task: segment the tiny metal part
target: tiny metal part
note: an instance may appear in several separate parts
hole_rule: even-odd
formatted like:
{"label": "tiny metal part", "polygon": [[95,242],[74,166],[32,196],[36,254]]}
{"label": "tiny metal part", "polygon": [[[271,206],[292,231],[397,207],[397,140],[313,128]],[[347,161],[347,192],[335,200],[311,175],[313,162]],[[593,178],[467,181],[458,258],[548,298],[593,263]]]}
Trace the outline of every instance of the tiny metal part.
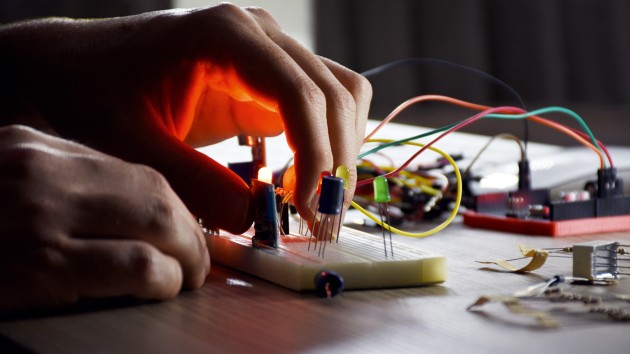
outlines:
{"label": "tiny metal part", "polygon": [[290,233],[289,222],[289,207],[285,205],[287,203],[283,203],[282,205],[281,212],[281,224],[282,230],[285,235],[287,235]]}
{"label": "tiny metal part", "polygon": [[271,177],[267,167],[259,169],[259,179],[252,179],[252,192],[254,196],[255,210],[255,219],[254,224],[255,234],[252,240],[253,247],[258,247],[262,245],[270,246],[276,248],[278,247],[278,234],[279,234],[275,196],[275,190],[274,185],[268,182]]}
{"label": "tiny metal part", "polygon": [[309,248],[314,233],[318,234],[314,237],[316,246],[319,242],[318,256],[323,258],[327,241],[330,242],[335,235],[336,230],[335,225],[337,217],[341,214],[343,195],[344,191],[343,187],[344,183],[342,178],[328,176],[324,176],[322,180],[319,201],[312,228],[312,233],[309,239]]}
{"label": "tiny metal part", "polygon": [[[290,205],[291,214],[298,213],[294,206],[290,204],[292,201],[292,197],[295,191],[296,179],[295,170],[295,166],[291,164],[284,172],[282,178],[282,183],[285,199],[282,201],[286,201],[286,203]],[[299,233],[303,235],[304,223],[303,218],[299,215]],[[282,215],[283,221],[283,228],[285,218],[284,214]],[[288,233],[285,229],[285,233],[288,234]],[[286,228],[288,229],[288,225]]]}
{"label": "tiny metal part", "polygon": [[238,138],[239,145],[244,146],[250,146],[252,151],[253,171],[260,171],[258,170],[266,165],[266,158],[265,141],[263,137],[250,136],[246,135],[239,135]]}
{"label": "tiny metal part", "polygon": [[[388,204],[391,199],[389,191],[389,186],[387,180],[384,176],[379,176],[374,178],[373,182],[374,194],[374,201],[378,203],[380,219],[382,224],[382,229],[383,243],[385,256],[387,259],[387,247],[385,235],[385,231],[386,227],[384,226],[385,220],[388,225],[390,225],[389,207]],[[391,256],[394,257],[391,229],[388,226],[387,229],[389,232],[389,236]]]}
{"label": "tiny metal part", "polygon": [[619,277],[619,269],[617,259],[619,244],[618,242],[604,241],[592,241],[579,244],[573,245],[573,275],[576,277],[582,277],[592,281],[615,279]]}
{"label": "tiny metal part", "polygon": [[338,295],[343,291],[345,283],[343,277],[335,272],[326,270],[322,270],[316,274],[314,279],[316,295],[320,297],[324,297],[329,299]]}
{"label": "tiny metal part", "polygon": [[[319,207],[319,201],[321,189],[322,181],[324,177],[333,175],[330,171],[324,171],[320,173],[320,177],[318,181],[318,186],[317,186],[315,195],[311,201],[311,205],[310,207],[315,217],[317,216],[317,210]],[[299,229],[300,234],[306,235],[310,232],[312,238],[312,230],[309,229],[307,224],[304,222],[303,218],[300,218],[300,231]],[[309,249],[310,247],[310,240],[309,242]]]}

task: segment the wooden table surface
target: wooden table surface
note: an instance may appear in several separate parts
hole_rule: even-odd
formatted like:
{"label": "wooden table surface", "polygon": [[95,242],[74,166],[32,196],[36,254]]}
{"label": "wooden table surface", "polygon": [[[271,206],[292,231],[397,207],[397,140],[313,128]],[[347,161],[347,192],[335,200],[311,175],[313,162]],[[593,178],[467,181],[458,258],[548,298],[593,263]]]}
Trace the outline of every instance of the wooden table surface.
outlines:
{"label": "wooden table surface", "polygon": [[[341,296],[330,300],[319,298],[310,293],[297,293],[236,271],[215,265],[204,287],[197,291],[183,293],[174,300],[160,303],[120,303],[86,306],[76,310],[26,318],[3,319],[0,323],[0,332],[6,339],[37,353],[352,353],[542,353],[629,353],[630,322],[615,322],[590,315],[575,316],[561,319],[561,328],[545,329],[533,327],[533,322],[505,313],[500,305],[484,307],[484,312],[467,312],[466,307],[483,294],[509,294],[557,274],[571,275],[571,259],[551,258],[543,268],[531,274],[520,275],[489,270],[474,261],[518,256],[516,245],[520,242],[536,247],[561,247],[589,240],[606,239],[630,243],[630,233],[562,238],[532,237],[469,229],[457,222],[439,234],[423,239],[412,239],[397,237],[398,241],[441,253],[448,258],[448,280],[441,285],[415,288],[344,292]],[[630,277],[625,277],[615,286],[581,286],[576,290],[600,295],[610,293],[630,293]]]}

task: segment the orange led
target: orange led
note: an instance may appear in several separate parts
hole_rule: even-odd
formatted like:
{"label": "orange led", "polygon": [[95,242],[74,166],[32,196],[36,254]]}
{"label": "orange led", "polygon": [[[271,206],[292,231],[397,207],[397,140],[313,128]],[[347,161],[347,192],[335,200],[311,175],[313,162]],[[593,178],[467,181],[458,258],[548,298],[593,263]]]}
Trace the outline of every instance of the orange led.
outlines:
{"label": "orange led", "polygon": [[258,174],[258,180],[267,183],[271,184],[272,182],[272,172],[270,168],[268,167],[263,167],[259,169]]}

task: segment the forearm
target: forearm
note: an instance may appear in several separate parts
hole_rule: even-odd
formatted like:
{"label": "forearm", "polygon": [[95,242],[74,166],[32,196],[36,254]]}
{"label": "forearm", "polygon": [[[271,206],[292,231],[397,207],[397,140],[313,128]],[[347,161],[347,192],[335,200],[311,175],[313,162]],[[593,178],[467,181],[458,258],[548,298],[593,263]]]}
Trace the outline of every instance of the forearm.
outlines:
{"label": "forearm", "polygon": [[[83,93],[88,92],[96,85],[104,84],[95,79],[94,67],[100,64],[100,77],[107,77],[107,67],[103,67],[102,63],[112,63],[117,60],[112,49],[127,37],[121,33],[131,32],[131,21],[115,20],[77,20],[66,18],[49,18],[9,24],[0,27],[0,125],[15,123],[32,125],[35,123],[48,120],[50,113],[47,109],[61,105],[67,106],[77,92]],[[118,21],[120,26],[111,26],[112,21]]]}
{"label": "forearm", "polygon": [[[59,40],[55,40],[53,34],[66,22],[71,20],[46,19],[14,23],[0,27],[0,108],[0,124],[5,125],[13,123],[23,123],[30,120],[36,119],[39,115],[34,103],[34,95],[38,88],[45,80],[43,73],[47,72],[46,58],[50,58],[52,53],[45,53],[44,49],[52,50]],[[43,77],[38,81],[37,76]]]}

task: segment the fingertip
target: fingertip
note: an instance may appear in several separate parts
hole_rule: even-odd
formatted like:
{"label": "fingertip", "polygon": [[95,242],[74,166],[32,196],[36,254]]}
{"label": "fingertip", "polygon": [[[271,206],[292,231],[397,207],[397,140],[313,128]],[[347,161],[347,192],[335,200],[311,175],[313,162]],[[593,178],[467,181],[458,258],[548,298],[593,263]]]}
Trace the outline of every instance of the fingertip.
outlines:
{"label": "fingertip", "polygon": [[172,299],[181,291],[184,278],[183,269],[178,261],[173,257],[163,253],[153,246],[145,242],[134,240],[99,240],[87,239],[74,241],[68,251],[68,255],[74,265],[71,269],[74,284],[80,297],[98,298],[130,295],[141,299],[160,300]]}
{"label": "fingertip", "polygon": [[234,233],[242,233],[250,227],[254,218],[254,210],[252,193],[246,183],[237,175],[211,158],[170,137],[165,137],[165,141],[162,145],[163,154],[153,154],[148,157],[150,164],[164,174],[173,189],[184,203],[191,213],[203,219],[206,227],[219,228]]}
{"label": "fingertip", "polygon": [[[173,258],[168,256],[164,256],[169,259],[170,264],[166,267],[170,273],[164,277],[171,279],[164,283],[166,283],[164,287],[157,294],[157,298],[166,300],[175,298],[183,288],[184,280],[184,275],[183,270],[180,264]],[[158,276],[164,276],[161,272]]]}
{"label": "fingertip", "polygon": [[164,254],[154,249],[148,257],[142,256],[136,257],[135,264],[133,267],[136,274],[136,278],[139,282],[135,296],[146,299],[168,300],[176,297],[183,287],[184,279],[184,275],[183,270],[179,262],[174,258]]}
{"label": "fingertip", "polygon": [[311,208],[312,200],[314,196],[314,192],[317,186],[317,179],[321,171],[318,171],[318,161],[311,159],[304,159],[300,153],[296,151],[295,156],[295,169],[296,173],[295,178],[296,182],[296,192],[294,198],[295,205],[298,212],[305,220],[312,220],[314,214]]}
{"label": "fingertip", "polygon": [[250,189],[241,178],[225,168],[220,174],[214,175],[214,179],[207,188],[212,197],[196,205],[198,212],[193,211],[196,215],[200,215],[209,226],[213,227],[217,227],[235,234],[240,234],[248,230],[252,224],[254,219],[254,209],[253,196]]}
{"label": "fingertip", "polygon": [[183,288],[190,290],[195,290],[201,288],[204,284],[206,279],[210,272],[211,266],[210,258],[209,253],[206,247],[204,254],[204,266],[202,271],[197,271],[192,274],[188,274],[184,277],[184,281]]}
{"label": "fingertip", "polygon": [[206,277],[210,274],[211,268],[211,261],[210,256],[209,249],[206,248],[205,257],[205,277]]}

